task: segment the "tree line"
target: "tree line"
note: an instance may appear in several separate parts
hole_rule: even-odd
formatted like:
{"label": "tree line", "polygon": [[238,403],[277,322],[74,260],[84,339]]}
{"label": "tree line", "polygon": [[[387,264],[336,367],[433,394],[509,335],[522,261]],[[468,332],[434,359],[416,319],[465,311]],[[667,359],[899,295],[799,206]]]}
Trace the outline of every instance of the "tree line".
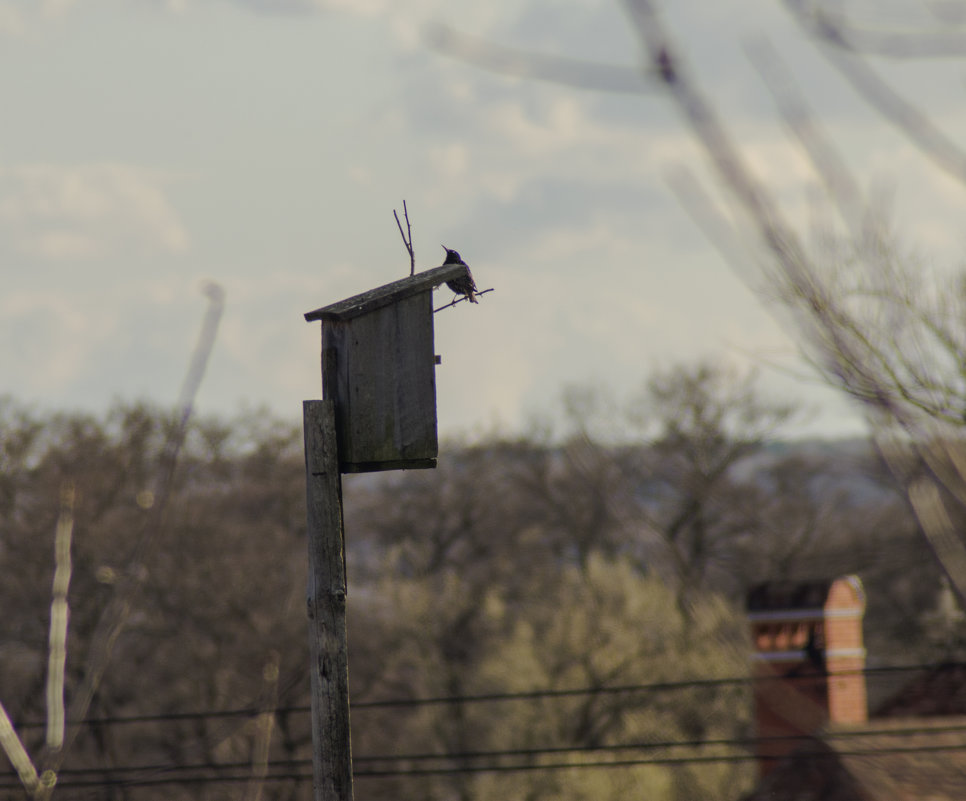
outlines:
{"label": "tree line", "polygon": [[[753,376],[701,363],[657,372],[627,404],[585,387],[565,392],[562,428],[445,444],[438,469],[345,477],[353,748],[366,797],[615,799],[643,787],[656,799],[736,799],[754,780],[754,765],[745,758],[551,770],[563,752],[582,761],[614,762],[627,744],[731,742],[753,738],[749,687],[705,680],[747,677],[749,648],[742,606],[747,589],[762,578],[792,580],[859,572],[869,593],[866,633],[872,665],[950,657],[960,649],[955,617],[942,614],[938,568],[923,548],[906,502],[868,443],[792,443],[780,438],[795,408],[762,397]],[[97,662],[99,622],[130,574],[137,578],[86,719],[65,758],[54,797],[153,798],[239,798],[293,799],[310,797],[305,765],[311,761],[305,606],[304,460],[299,425],[259,411],[192,422],[164,500],[155,494],[167,436],[177,420],[148,404],[119,404],[102,415],[36,412],[7,397],[0,404],[0,678],[0,698],[30,754],[43,751],[47,655],[55,531],[63,486],[75,490],[65,693],[70,700]],[[147,555],[138,545],[148,525],[160,525],[157,546]],[[613,689],[685,682],[675,691],[616,693]]]}

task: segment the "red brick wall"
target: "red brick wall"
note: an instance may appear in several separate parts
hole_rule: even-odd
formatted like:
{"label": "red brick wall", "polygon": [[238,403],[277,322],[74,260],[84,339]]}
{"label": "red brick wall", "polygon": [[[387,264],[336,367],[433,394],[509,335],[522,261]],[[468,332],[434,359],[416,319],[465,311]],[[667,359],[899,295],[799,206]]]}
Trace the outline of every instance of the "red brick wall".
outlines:
{"label": "red brick wall", "polygon": [[826,648],[826,664],[829,675],[829,716],[831,724],[857,724],[866,722],[868,717],[865,679],[862,672],[865,666],[865,654],[862,627],[862,619],[865,603],[861,585],[856,577],[846,577],[832,583],[825,606]]}
{"label": "red brick wall", "polygon": [[865,660],[862,633],[862,619],[865,603],[861,584],[857,577],[850,576],[831,582],[823,607],[812,609],[777,609],[758,611],[751,619],[752,640],[756,652],[753,673],[755,677],[755,714],[759,739],[758,750],[760,773],[765,774],[785,755],[804,742],[793,737],[811,735],[826,725],[854,724],[867,721],[867,705],[863,671]]}

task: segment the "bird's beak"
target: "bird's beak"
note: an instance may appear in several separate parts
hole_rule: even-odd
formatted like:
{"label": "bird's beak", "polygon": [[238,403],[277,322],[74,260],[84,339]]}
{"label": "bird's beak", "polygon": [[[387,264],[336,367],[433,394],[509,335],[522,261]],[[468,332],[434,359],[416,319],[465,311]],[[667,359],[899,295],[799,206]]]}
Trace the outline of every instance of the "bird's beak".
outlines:
{"label": "bird's beak", "polygon": [[445,245],[441,245],[442,248],[443,246],[443,249],[447,251],[449,250]]}

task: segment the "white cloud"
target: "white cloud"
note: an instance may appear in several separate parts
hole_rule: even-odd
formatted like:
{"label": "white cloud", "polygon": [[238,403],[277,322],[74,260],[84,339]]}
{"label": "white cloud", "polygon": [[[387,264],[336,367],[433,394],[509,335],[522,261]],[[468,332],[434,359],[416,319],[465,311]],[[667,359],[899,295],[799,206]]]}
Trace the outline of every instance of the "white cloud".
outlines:
{"label": "white cloud", "polygon": [[116,333],[117,316],[105,306],[97,306],[95,296],[80,297],[62,293],[24,290],[6,294],[0,300],[0,338],[8,345],[4,363],[4,372],[9,376],[17,376],[17,384],[34,392],[55,391],[77,379],[90,369],[90,361],[99,343],[105,343]]}
{"label": "white cloud", "polygon": [[468,164],[468,156],[466,147],[462,144],[452,143],[443,147],[433,148],[430,152],[430,158],[436,169],[444,179],[449,180],[457,179],[466,173]]}
{"label": "white cloud", "polygon": [[26,12],[15,4],[6,0],[0,0],[0,36],[20,37],[27,33],[28,28],[34,28],[38,22],[62,20],[76,4],[78,0],[41,0],[35,3],[19,3],[27,8]]}
{"label": "white cloud", "polygon": [[[229,299],[201,398],[224,410],[243,397],[297,414],[298,399],[318,395],[318,326],[303,323],[302,312],[388,281],[409,269],[390,211],[408,198],[420,267],[438,265],[440,240],[464,251],[481,286],[497,288],[478,305],[438,314],[440,423],[454,431],[496,415],[513,424],[525,405],[545,405],[562,384],[590,376],[636,384],[652,359],[777,340],[759,308],[689,222],[662,181],[667,164],[684,163],[704,177],[707,161],[663,95],[616,98],[504,78],[424,50],[421,26],[433,19],[506,46],[632,65],[639,53],[618,5],[602,0],[477,4],[423,0],[394,5],[386,0],[103,0],[99,3],[0,0],[0,32],[43,25],[69,11],[56,35],[29,37],[10,51],[18,75],[38,64],[60,64],[56,79],[83,65],[89,110],[82,131],[36,122],[31,110],[75,107],[75,81],[59,79],[32,86],[14,120],[34,120],[2,134],[5,157],[42,159],[48,163],[0,166],[0,243],[49,261],[10,272],[0,308],[0,337],[7,343],[3,374],[20,392],[100,405],[118,393],[173,398],[204,306],[193,283],[214,270]],[[735,65],[716,56],[734,36],[717,30],[734,12],[689,3],[668,11],[699,16],[708,34],[700,39],[715,71],[702,70],[761,173],[776,189],[777,202],[799,222],[798,196],[808,171],[774,141],[785,136],[772,113],[732,86]],[[182,202],[170,174],[122,163],[133,144],[156,162],[201,175]],[[111,75],[120,62],[133,99],[150,98],[143,114],[131,113]],[[100,152],[106,164],[70,165],[79,149]],[[759,26],[760,5],[742,0],[749,26]],[[67,259],[89,259],[82,270],[66,269]],[[146,126],[117,125],[118,115]],[[48,291],[60,306],[43,306]],[[232,98],[252,111],[242,117]]]}
{"label": "white cloud", "polygon": [[0,229],[20,252],[51,260],[89,258],[133,250],[184,251],[188,245],[187,231],[164,193],[165,176],[160,172],[125,164],[108,163],[81,165],[32,164],[13,167],[0,171]]}
{"label": "white cloud", "polygon": [[[375,16],[383,13],[392,6],[387,0],[230,0],[230,4],[258,14],[273,15],[282,15],[315,13],[325,11],[347,11],[363,16]],[[163,0],[163,7],[167,10],[178,13],[186,12],[191,5],[201,5],[197,0]],[[47,0],[55,3],[59,2],[70,3],[74,0]]]}
{"label": "white cloud", "polygon": [[0,2],[0,36],[20,36],[24,34],[25,30],[25,22],[22,14],[19,9],[7,2]]}
{"label": "white cloud", "polygon": [[77,0],[43,0],[41,7],[41,12],[46,19],[60,19],[64,17],[74,5],[76,5]]}

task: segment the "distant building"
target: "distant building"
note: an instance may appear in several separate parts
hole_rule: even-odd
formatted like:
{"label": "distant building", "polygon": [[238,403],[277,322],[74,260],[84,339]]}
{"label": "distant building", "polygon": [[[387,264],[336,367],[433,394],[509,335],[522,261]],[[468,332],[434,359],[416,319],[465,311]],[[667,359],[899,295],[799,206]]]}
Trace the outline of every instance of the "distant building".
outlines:
{"label": "distant building", "polygon": [[755,703],[760,784],[744,801],[966,801],[966,667],[955,665],[939,667],[911,681],[869,719],[864,671],[866,658],[861,631],[866,600],[862,584],[856,575],[830,581],[761,584],[749,593],[747,605],[754,649]]}

